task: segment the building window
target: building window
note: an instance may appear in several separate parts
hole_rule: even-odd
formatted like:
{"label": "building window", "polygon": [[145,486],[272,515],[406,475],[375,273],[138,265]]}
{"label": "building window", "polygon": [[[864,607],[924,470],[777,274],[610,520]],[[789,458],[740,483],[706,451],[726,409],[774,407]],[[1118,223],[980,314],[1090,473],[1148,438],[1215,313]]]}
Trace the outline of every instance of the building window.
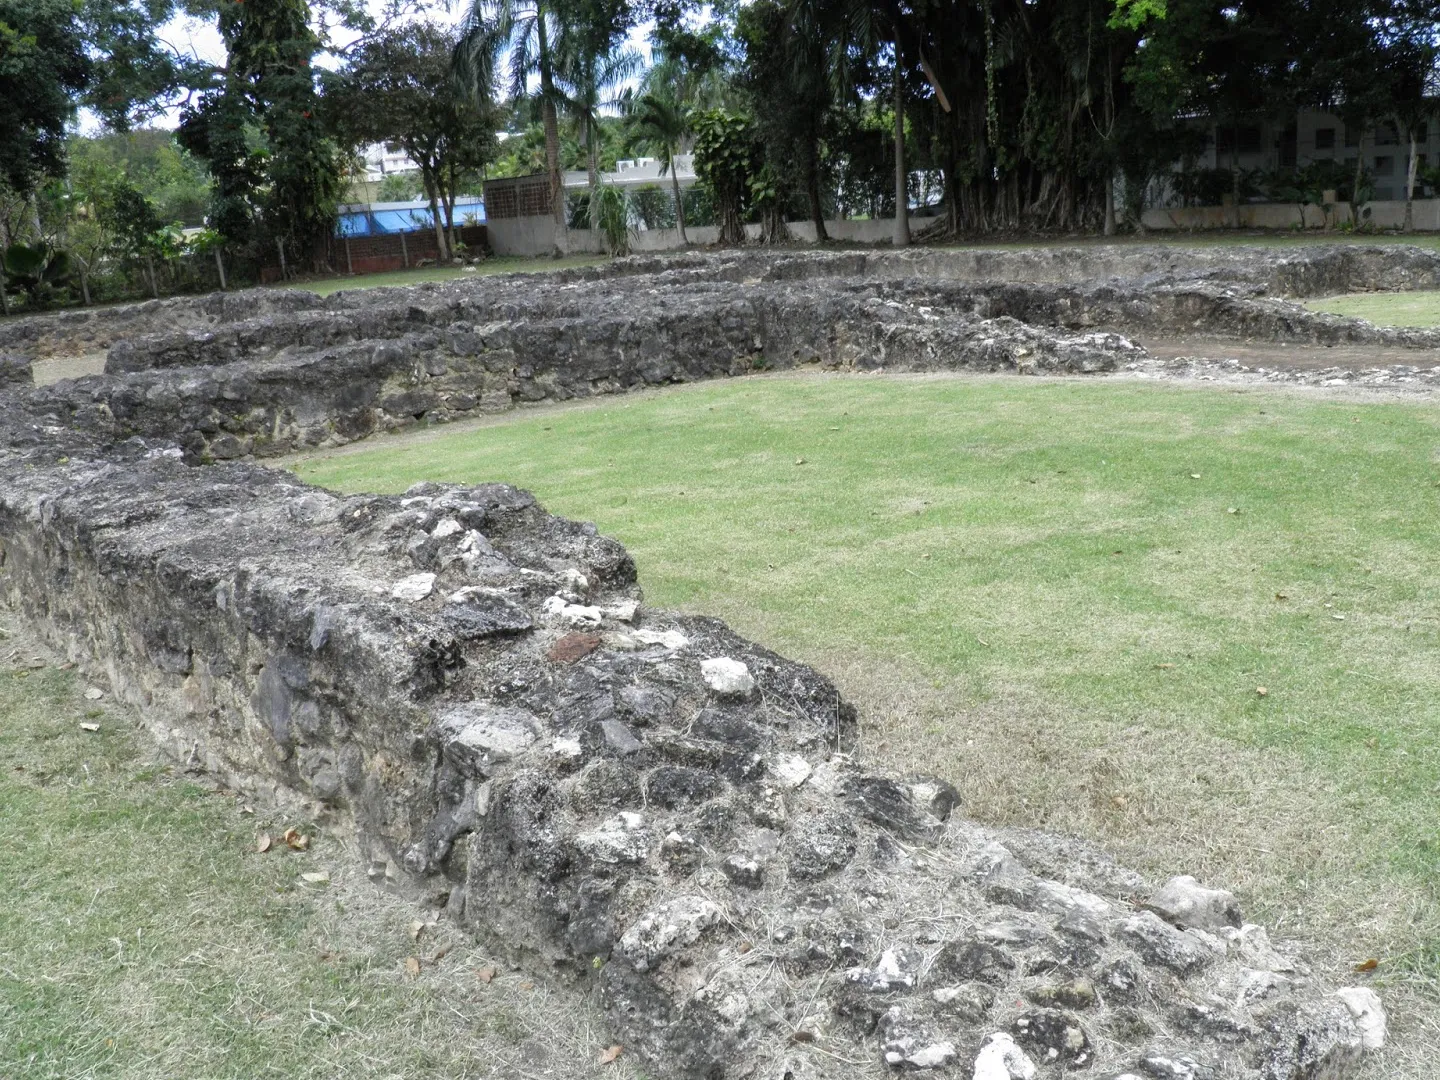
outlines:
{"label": "building window", "polygon": [[1428,125],[1424,122],[1420,122],[1415,129],[1414,137],[1417,144],[1425,144],[1428,140]]}
{"label": "building window", "polygon": [[1354,148],[1359,146],[1363,132],[1360,127],[1348,124],[1345,127],[1345,147],[1350,148]]}
{"label": "building window", "polygon": [[1254,154],[1262,151],[1262,132],[1260,126],[1246,125],[1237,127],[1217,127],[1216,132],[1216,146],[1217,154],[1226,154],[1234,152],[1245,154]]}
{"label": "building window", "polygon": [[1386,121],[1377,128],[1375,135],[1375,145],[1396,145],[1400,142],[1398,130],[1394,122]]}
{"label": "building window", "polygon": [[1315,130],[1315,148],[1318,150],[1330,150],[1334,149],[1336,132],[1334,128],[1320,128]]}
{"label": "building window", "polygon": [[1374,159],[1374,175],[1381,177],[1388,177],[1394,174],[1395,157],[1387,155],[1385,156],[1376,156]]}

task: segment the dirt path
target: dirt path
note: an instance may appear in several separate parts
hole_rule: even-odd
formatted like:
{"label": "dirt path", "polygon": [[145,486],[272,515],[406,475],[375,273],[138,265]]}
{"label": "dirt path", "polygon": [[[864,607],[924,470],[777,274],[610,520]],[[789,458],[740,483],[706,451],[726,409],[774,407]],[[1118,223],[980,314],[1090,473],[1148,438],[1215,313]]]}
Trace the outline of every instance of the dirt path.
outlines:
{"label": "dirt path", "polygon": [[1237,360],[1247,367],[1272,370],[1304,372],[1340,368],[1359,370],[1381,367],[1418,367],[1424,369],[1440,366],[1440,353],[1424,350],[1353,345],[1331,347],[1280,343],[1221,340],[1196,338],[1182,340],[1137,339],[1157,360],[1200,359],[1215,361]]}

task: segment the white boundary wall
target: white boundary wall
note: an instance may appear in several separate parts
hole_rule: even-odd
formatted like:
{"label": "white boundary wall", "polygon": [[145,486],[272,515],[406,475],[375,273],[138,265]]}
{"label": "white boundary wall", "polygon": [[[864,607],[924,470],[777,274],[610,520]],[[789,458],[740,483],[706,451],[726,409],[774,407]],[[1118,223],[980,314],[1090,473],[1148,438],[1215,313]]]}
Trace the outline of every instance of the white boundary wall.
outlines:
{"label": "white boundary wall", "polygon": [[[1155,230],[1222,229],[1236,225],[1235,209],[1227,206],[1164,209],[1158,208],[1146,210],[1141,218],[1145,228]],[[1297,228],[1300,221],[1300,208],[1294,204],[1255,203],[1239,205],[1239,227],[1280,229]],[[1400,228],[1404,221],[1405,202],[1401,200],[1367,202],[1362,208],[1370,211],[1368,218],[1361,219],[1379,228]],[[1440,199],[1415,199],[1412,204],[1413,228],[1418,231],[1440,231]],[[1350,203],[1332,203],[1328,222],[1333,227],[1352,220]],[[1310,204],[1305,209],[1305,228],[1319,229],[1326,223],[1321,208]]]}
{"label": "white boundary wall", "polygon": [[[534,256],[551,254],[555,249],[555,232],[553,219],[548,216],[490,220],[486,222],[488,241],[495,255]],[[826,228],[830,239],[847,242],[877,244],[889,242],[893,236],[894,222],[892,218],[869,220],[826,221]],[[673,250],[680,247],[678,229],[656,229],[632,232],[630,238],[631,251],[646,252]],[[604,249],[600,237],[591,230],[569,229],[565,235],[565,250],[569,253],[601,253]],[[718,226],[703,226],[686,228],[687,239],[694,245],[709,245],[718,242]],[[812,222],[789,222],[789,228],[795,241],[814,242],[816,233]],[[759,224],[746,225],[747,235],[752,239],[759,238]],[[916,227],[929,223],[930,218],[912,219]]]}
{"label": "white boundary wall", "polygon": [[[550,254],[555,251],[553,218],[546,216],[493,220],[486,222],[489,244],[496,255],[535,256]],[[1237,223],[1234,208],[1223,206],[1145,210],[1142,220],[1146,229],[1160,231],[1233,228]],[[1239,206],[1238,227],[1284,230],[1299,227],[1301,209],[1294,204],[1254,203]],[[888,244],[893,236],[894,219],[826,221],[826,229],[831,240],[867,244]],[[678,229],[658,229],[632,232],[629,243],[633,252],[671,251],[680,247]],[[1365,206],[1371,211],[1366,221],[1378,228],[1399,228],[1403,225],[1405,203],[1400,200],[1370,202]],[[1416,231],[1440,231],[1440,199],[1418,199],[1413,202],[1413,224]],[[565,234],[566,253],[604,253],[604,244],[592,230],[570,229]],[[686,227],[687,238],[692,245],[711,245],[718,241],[718,228],[714,226]],[[807,221],[787,224],[795,241],[815,242],[814,224]],[[1351,205],[1343,202],[1331,205],[1329,223],[1332,228],[1351,220]],[[1319,230],[1326,223],[1320,207],[1305,207],[1305,228]],[[746,225],[747,236],[758,239],[759,224]],[[929,223],[933,218],[912,218],[912,230]]]}

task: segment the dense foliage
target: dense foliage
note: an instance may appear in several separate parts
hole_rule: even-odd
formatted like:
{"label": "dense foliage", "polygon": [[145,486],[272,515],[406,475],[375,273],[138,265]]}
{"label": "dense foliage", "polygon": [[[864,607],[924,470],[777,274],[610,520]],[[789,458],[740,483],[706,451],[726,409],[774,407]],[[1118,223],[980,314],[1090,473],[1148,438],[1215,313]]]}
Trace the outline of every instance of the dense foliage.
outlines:
{"label": "dense foliage", "polygon": [[[863,0],[471,0],[453,34],[429,0],[389,0],[382,8],[348,0],[0,0],[0,246],[68,256],[43,288],[0,289],[29,303],[206,285],[230,268],[242,278],[281,268],[325,268],[333,259],[336,210],[363,143],[401,148],[416,170],[379,186],[386,199],[423,195],[431,204],[442,259],[453,245],[453,196],[490,176],[547,175],[559,249],[569,228],[598,228],[618,250],[632,229],[718,224],[723,242],[782,241],[804,219],[824,241],[827,221],[852,216],[895,219],[894,242],[908,243],[910,214],[923,214],[928,235],[1138,229],[1146,203],[1236,205],[1254,197],[1325,210],[1337,199],[1362,208],[1376,190],[1360,140],[1397,147],[1406,202],[1440,179],[1440,168],[1420,151],[1435,118],[1438,0]],[[1293,143],[1298,109],[1332,113],[1355,153],[1258,155],[1280,165],[1254,169],[1262,127]],[[209,65],[171,49],[160,29],[180,11],[215,21],[226,56]],[[622,157],[656,158],[660,182],[642,190],[608,191],[600,180]],[[178,133],[131,129],[182,102]],[[588,191],[565,198],[564,171],[588,173]],[[679,175],[690,154],[700,184],[683,192]],[[76,138],[79,117],[105,128],[100,137]]]}

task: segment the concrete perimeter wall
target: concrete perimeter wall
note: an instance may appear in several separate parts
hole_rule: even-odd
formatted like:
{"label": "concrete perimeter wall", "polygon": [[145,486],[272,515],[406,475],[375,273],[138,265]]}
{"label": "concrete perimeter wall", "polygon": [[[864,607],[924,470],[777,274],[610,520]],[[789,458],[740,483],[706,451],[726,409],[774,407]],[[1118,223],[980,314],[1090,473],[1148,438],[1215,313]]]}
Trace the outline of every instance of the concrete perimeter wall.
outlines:
{"label": "concrete perimeter wall", "polygon": [[[1220,229],[1236,226],[1235,209],[1225,206],[1155,209],[1145,211],[1141,220],[1147,229],[1158,230]],[[1287,229],[1298,227],[1301,219],[1299,207],[1293,204],[1245,204],[1239,207],[1239,227]],[[1361,213],[1368,209],[1369,217],[1361,219],[1379,228],[1401,228],[1404,223],[1405,204],[1403,199],[1365,203]],[[1440,199],[1415,199],[1412,204],[1413,228],[1418,231],[1440,231]],[[1353,220],[1352,207],[1346,202],[1331,204],[1328,224],[1333,227]],[[1328,223],[1320,207],[1311,205],[1304,208],[1305,228],[1322,228]]]}
{"label": "concrete perimeter wall", "polygon": [[[550,216],[493,219],[487,223],[488,242],[495,255],[532,256],[552,253],[556,247],[554,222]],[[893,218],[867,220],[839,220],[825,222],[830,240],[870,244],[889,242],[893,234]],[[633,231],[630,237],[630,249],[635,252],[656,252],[680,249],[681,245],[677,228]],[[570,253],[603,253],[605,249],[601,237],[592,230],[568,229],[565,236],[564,250]],[[691,226],[686,228],[686,237],[691,245],[712,245],[718,242],[719,231],[717,226]],[[812,222],[791,222],[788,227],[796,241],[815,242],[816,233]],[[747,236],[752,240],[759,239],[760,225],[746,225]]]}
{"label": "concrete perimeter wall", "polygon": [[[1300,208],[1291,204],[1242,204],[1237,221],[1232,207],[1151,208],[1141,218],[1146,229],[1158,231],[1223,229],[1237,227],[1256,229],[1296,229],[1301,221]],[[496,255],[530,256],[550,254],[556,249],[554,221],[548,216],[491,220],[487,225],[489,246]],[[830,240],[866,244],[889,244],[893,235],[893,218],[826,221],[826,229]],[[630,245],[632,252],[660,252],[680,249],[678,229],[659,229],[631,232]],[[1363,219],[1377,228],[1392,229],[1404,226],[1404,201],[1374,201],[1364,205],[1370,215]],[[1413,228],[1417,231],[1440,231],[1440,198],[1413,201]],[[569,229],[566,234],[564,248],[568,253],[604,253],[603,240],[591,230]],[[718,242],[717,226],[691,226],[685,231],[690,245],[707,246]],[[790,222],[788,226],[795,241],[814,243],[816,234],[812,222]],[[1352,220],[1351,206],[1344,202],[1331,205],[1328,224],[1333,228]],[[1312,205],[1304,209],[1304,226],[1311,229],[1322,229],[1327,222],[1320,208]],[[759,238],[759,225],[746,225],[747,236],[753,241]],[[928,224],[931,218],[912,219],[912,229]]]}

